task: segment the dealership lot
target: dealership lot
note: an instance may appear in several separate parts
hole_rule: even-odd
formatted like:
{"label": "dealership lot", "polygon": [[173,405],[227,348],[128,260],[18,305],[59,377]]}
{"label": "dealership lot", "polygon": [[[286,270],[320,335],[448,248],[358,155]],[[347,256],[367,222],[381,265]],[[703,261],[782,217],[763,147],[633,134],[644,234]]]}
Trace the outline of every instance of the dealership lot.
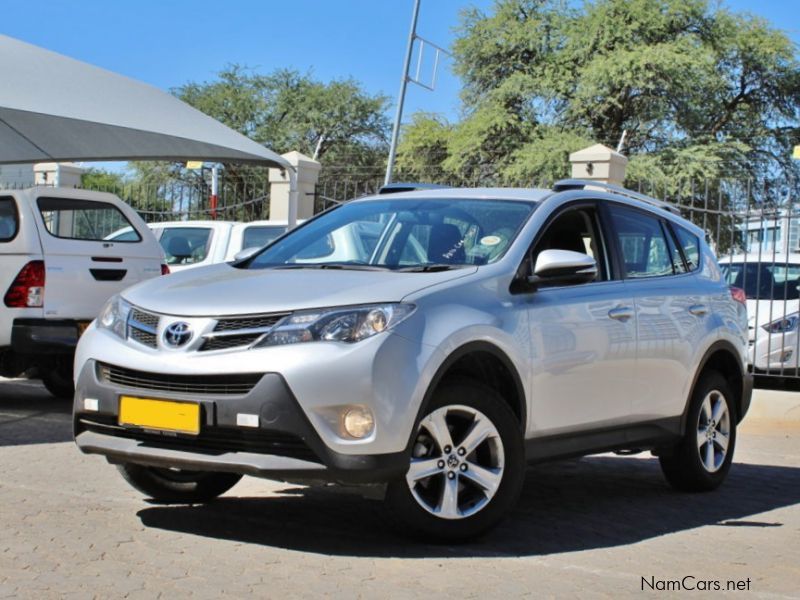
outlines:
{"label": "dealership lot", "polygon": [[[247,478],[216,503],[206,506],[161,506],[146,503],[101,457],[81,455],[71,441],[70,406],[51,397],[38,382],[0,380],[0,597],[47,598],[54,597],[197,597],[292,596],[405,597],[446,593],[454,597],[510,597],[573,594],[612,597],[680,585],[702,589],[703,582],[719,582],[724,590],[728,581],[761,597],[797,597],[800,573],[800,420],[747,419],[740,432],[736,463],[722,489],[703,495],[680,495],[666,486],[656,460],[647,455],[630,459],[607,455],[529,468],[521,504],[509,519],[480,541],[460,546],[421,545],[396,535],[387,523],[379,503],[339,490],[311,489]],[[756,392],[756,403],[765,401],[764,392]]]}

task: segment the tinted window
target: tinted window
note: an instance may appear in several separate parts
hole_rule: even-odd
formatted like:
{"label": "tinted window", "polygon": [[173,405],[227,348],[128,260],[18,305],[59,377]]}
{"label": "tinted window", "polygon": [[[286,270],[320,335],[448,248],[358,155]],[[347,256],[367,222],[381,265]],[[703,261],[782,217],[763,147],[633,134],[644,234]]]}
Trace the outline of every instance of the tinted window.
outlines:
{"label": "tinted window", "polygon": [[243,240],[241,249],[245,249],[257,247],[262,247],[273,241],[285,232],[288,227],[282,226],[251,226],[246,228],[243,233]]}
{"label": "tinted window", "polygon": [[42,197],[36,201],[45,226],[49,233],[60,238],[94,241],[102,241],[112,234],[123,228],[130,227],[135,233],[135,238],[131,240],[114,240],[120,242],[140,242],[141,238],[124,214],[115,206],[111,203],[65,198],[48,198]]}
{"label": "tinted window", "polygon": [[627,278],[641,278],[662,276],[673,274],[673,264],[665,235],[659,219],[638,211],[612,206],[610,210],[615,231],[618,238]]}
{"label": "tinted window", "polygon": [[542,251],[550,249],[566,250],[588,255],[596,260],[598,269],[598,280],[607,279],[607,271],[604,258],[602,243],[596,224],[595,214],[593,210],[584,208],[571,209],[561,214],[548,226],[540,240],[538,240],[532,254],[530,271],[532,275],[539,255]]}
{"label": "tinted window", "polygon": [[699,257],[699,238],[687,230],[676,225],[674,228],[688,264],[690,272],[695,270],[700,266]]}
{"label": "tinted window", "polygon": [[172,265],[187,265],[202,262],[207,256],[212,234],[212,228],[196,227],[169,227],[164,229],[159,241],[165,253],[167,264]]}
{"label": "tinted window", "polygon": [[798,287],[800,283],[800,265],[796,264],[776,263],[729,263],[720,265],[725,279],[728,284],[745,290],[746,297],[750,299],[771,300],[796,299],[800,298],[800,291]]}
{"label": "tinted window", "polygon": [[674,237],[667,226],[664,224],[665,233],[673,265],[673,269],[675,273],[686,273],[687,269],[680,252],[676,246]]}
{"label": "tinted window", "polygon": [[13,198],[9,197],[0,198],[0,242],[8,242],[16,236],[18,225],[18,220],[16,208]]}

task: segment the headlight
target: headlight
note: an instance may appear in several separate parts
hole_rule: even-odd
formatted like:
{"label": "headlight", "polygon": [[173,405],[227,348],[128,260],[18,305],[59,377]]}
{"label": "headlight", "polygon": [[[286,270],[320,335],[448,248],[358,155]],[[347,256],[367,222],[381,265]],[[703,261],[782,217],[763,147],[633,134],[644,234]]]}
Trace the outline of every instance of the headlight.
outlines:
{"label": "headlight", "polygon": [[106,304],[103,308],[97,320],[97,326],[101,329],[105,329],[113,332],[123,339],[126,339],[126,329],[128,316],[132,306],[118,295],[114,295]]}
{"label": "headlight", "polygon": [[797,330],[800,319],[800,313],[794,313],[762,326],[764,330],[770,333],[785,333]]}
{"label": "headlight", "polygon": [[298,311],[280,321],[270,333],[255,346],[260,347],[290,344],[302,342],[323,341],[358,342],[392,328],[410,315],[416,309],[414,305],[397,303],[308,311]]}

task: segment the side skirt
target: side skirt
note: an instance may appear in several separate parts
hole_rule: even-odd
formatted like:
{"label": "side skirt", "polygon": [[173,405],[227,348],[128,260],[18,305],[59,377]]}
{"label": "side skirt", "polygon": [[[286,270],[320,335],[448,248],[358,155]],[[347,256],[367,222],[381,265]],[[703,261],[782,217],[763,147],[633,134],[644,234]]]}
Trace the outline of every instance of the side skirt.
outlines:
{"label": "side skirt", "polygon": [[653,450],[674,445],[682,436],[680,416],[666,418],[618,427],[591,430],[527,439],[525,445],[527,461],[533,463],[565,458],[575,457],[612,451],[641,450]]}

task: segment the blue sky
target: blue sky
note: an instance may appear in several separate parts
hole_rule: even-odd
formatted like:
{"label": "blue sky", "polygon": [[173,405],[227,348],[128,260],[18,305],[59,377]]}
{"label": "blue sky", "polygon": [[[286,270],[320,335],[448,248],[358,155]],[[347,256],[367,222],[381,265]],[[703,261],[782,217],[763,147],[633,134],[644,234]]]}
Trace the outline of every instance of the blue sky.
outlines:
{"label": "blue sky", "polygon": [[[166,89],[191,81],[207,80],[228,63],[242,63],[265,73],[282,66],[310,72],[322,80],[350,77],[360,80],[368,91],[385,93],[394,99],[398,91],[403,54],[411,16],[413,0],[228,0],[222,3],[203,0],[81,0],[77,2],[39,0],[33,5],[27,2],[3,2],[3,33]],[[465,7],[491,8],[492,0],[422,0],[418,34],[446,47],[453,39],[459,13]],[[723,3],[736,11],[748,11],[766,18],[800,44],[800,2],[796,0],[727,0]],[[440,112],[452,118],[457,115],[459,82],[445,67],[435,93],[410,85],[405,115],[417,110]]]}

